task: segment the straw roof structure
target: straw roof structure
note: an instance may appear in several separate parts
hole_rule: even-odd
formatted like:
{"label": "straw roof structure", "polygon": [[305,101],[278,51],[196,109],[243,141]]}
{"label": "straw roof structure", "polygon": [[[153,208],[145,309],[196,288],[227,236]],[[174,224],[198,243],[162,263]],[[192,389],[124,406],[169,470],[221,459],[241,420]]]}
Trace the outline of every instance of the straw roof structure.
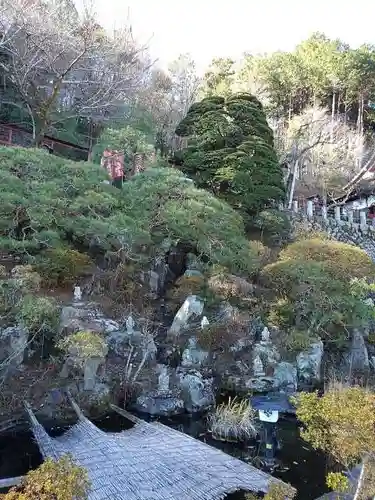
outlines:
{"label": "straw roof structure", "polygon": [[135,424],[131,429],[116,433],[107,433],[98,428],[80,412],[78,408],[72,400],[79,418],[78,422],[61,436],[52,439],[37,420],[30,407],[26,405],[33,433],[43,456],[56,459],[69,452],[78,464],[87,469],[91,483],[90,500],[216,500],[224,498],[226,494],[242,489],[249,491],[266,491],[273,477],[202,442],[157,422],[147,423],[114,406],[113,408],[124,416],[130,416]]}

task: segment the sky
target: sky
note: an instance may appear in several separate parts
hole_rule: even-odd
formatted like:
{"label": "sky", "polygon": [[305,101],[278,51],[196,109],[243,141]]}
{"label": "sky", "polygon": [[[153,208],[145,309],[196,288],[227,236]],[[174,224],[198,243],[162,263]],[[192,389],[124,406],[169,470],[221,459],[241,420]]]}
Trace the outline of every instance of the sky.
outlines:
{"label": "sky", "polygon": [[364,43],[375,43],[375,0],[367,0],[221,0],[92,0],[100,23],[106,27],[120,26],[129,19],[132,25],[135,37],[148,44],[152,55],[164,67],[181,53],[190,53],[200,72],[205,69],[213,57],[240,57],[243,52],[261,53],[278,50],[291,50],[297,44],[315,31],[323,32],[332,38],[340,38],[354,47]]}

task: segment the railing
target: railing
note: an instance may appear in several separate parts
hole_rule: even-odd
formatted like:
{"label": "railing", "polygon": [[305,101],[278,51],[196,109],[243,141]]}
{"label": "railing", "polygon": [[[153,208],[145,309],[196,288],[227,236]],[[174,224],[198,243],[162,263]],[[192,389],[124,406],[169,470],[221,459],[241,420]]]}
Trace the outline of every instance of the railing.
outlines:
{"label": "railing", "polygon": [[312,200],[308,200],[305,206],[299,206],[298,200],[294,200],[292,206],[291,215],[299,215],[310,220],[318,219],[319,221],[327,224],[328,225],[347,225],[358,230],[375,232],[375,219],[370,219],[368,216],[368,209],[354,210],[356,209],[348,209],[343,206],[336,206],[330,207],[315,204]]}

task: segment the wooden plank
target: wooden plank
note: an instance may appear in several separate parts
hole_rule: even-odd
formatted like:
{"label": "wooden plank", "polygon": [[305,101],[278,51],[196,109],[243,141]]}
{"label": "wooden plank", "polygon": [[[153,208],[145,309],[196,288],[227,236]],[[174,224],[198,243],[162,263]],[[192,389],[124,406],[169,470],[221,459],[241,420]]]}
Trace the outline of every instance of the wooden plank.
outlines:
{"label": "wooden plank", "polygon": [[126,418],[132,422],[136,424],[146,424],[146,422],[139,418],[133,415],[127,411],[113,404],[110,404],[110,408],[122,416]]}
{"label": "wooden plank", "polygon": [[24,476],[19,476],[17,477],[0,479],[0,489],[5,488],[9,488],[13,486],[17,486],[21,483],[24,478]]}

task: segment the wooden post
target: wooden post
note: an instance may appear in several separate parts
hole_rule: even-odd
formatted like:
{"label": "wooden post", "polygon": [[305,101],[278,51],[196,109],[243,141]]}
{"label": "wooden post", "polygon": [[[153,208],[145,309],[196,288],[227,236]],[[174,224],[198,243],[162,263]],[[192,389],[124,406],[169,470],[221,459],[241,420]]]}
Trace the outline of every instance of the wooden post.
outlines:
{"label": "wooden post", "polygon": [[335,220],[338,222],[342,221],[341,220],[341,208],[340,206],[336,206],[334,207],[335,213]]}

